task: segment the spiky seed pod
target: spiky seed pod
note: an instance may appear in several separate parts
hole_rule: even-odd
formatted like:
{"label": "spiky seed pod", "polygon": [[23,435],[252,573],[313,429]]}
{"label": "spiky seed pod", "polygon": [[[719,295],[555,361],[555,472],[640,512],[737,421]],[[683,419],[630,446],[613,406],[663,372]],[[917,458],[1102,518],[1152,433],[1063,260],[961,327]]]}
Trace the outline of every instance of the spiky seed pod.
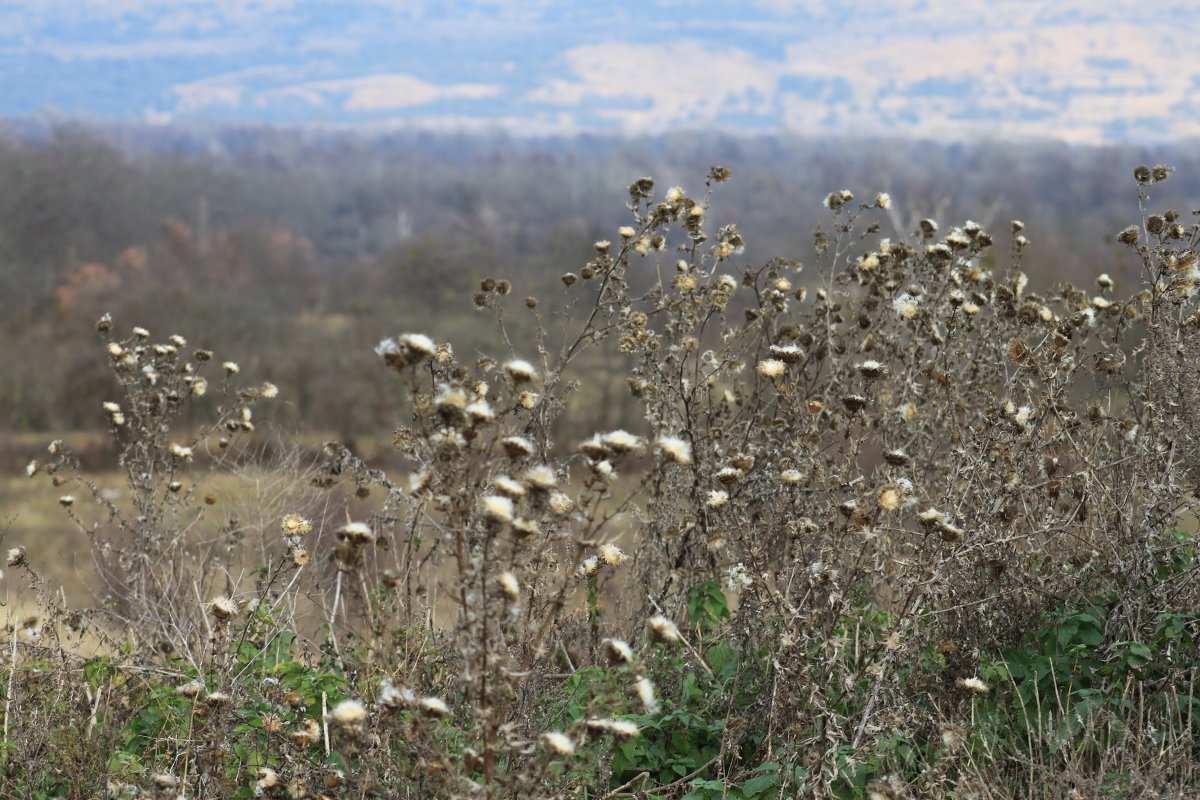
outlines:
{"label": "spiky seed pod", "polygon": [[621,548],[612,543],[605,543],[598,546],[598,553],[601,559],[607,564],[613,566],[617,566],[625,562],[629,557]]}
{"label": "spiky seed pod", "polygon": [[507,597],[510,602],[516,602],[520,600],[521,594],[520,585],[515,575],[512,572],[506,571],[496,577],[496,582],[502,593]]}
{"label": "spiky seed pod", "polygon": [[486,518],[495,523],[507,523],[512,521],[514,517],[514,505],[511,498],[503,495],[486,495],[480,499],[480,508]]}
{"label": "spiky seed pod", "polygon": [[210,601],[209,608],[211,614],[217,621],[226,621],[238,613],[239,609],[236,603],[228,598],[223,596],[219,596]]}
{"label": "spiky seed pod", "polygon": [[433,718],[441,718],[448,717],[451,713],[449,708],[444,701],[435,697],[426,697],[418,700],[418,707],[421,713],[425,716]]}
{"label": "spiky seed pod", "polygon": [[1015,337],[1008,342],[1007,350],[1007,354],[1010,360],[1019,365],[1026,367],[1032,368],[1037,366],[1037,359],[1033,351],[1025,341],[1019,338]]}
{"label": "spiky seed pod", "polygon": [[312,529],[312,525],[310,521],[295,513],[288,513],[282,519],[280,525],[282,533],[287,537],[298,537],[308,534]]}
{"label": "spiky seed pod", "polygon": [[717,481],[722,485],[728,488],[737,484],[746,476],[743,470],[731,466],[720,469],[714,476]]}
{"label": "spiky seed pod", "polygon": [[622,430],[616,430],[604,435],[601,440],[603,444],[607,449],[616,454],[621,454],[641,450],[644,444],[641,438]]}
{"label": "spiky seed pod", "polygon": [[630,663],[633,659],[633,651],[627,643],[619,639],[608,638],[603,640],[602,644],[609,659],[610,663],[617,665],[625,665]]}
{"label": "spiky seed pod", "polygon": [[757,371],[766,378],[773,379],[779,378],[786,373],[787,365],[783,360],[773,358],[761,360],[757,366]]}
{"label": "spiky seed pod", "polygon": [[843,396],[842,401],[845,408],[852,413],[857,413],[866,408],[868,402],[865,396],[854,394]]}
{"label": "spiky seed pod", "polygon": [[548,465],[536,465],[526,470],[523,476],[525,482],[528,488],[535,491],[545,492],[554,489],[557,483],[557,479],[553,470]]}
{"label": "spiky seed pod", "polygon": [[740,454],[731,458],[729,462],[730,466],[745,473],[750,471],[753,467],[755,463],[755,459],[752,455]]}
{"label": "spiky seed pod", "polygon": [[986,694],[989,690],[988,685],[978,678],[974,677],[960,678],[956,681],[956,685],[960,688],[970,693],[977,694]]}
{"label": "spiky seed pod", "polygon": [[547,750],[554,755],[565,756],[573,755],[575,751],[575,744],[573,740],[565,734],[555,731],[542,733],[540,740],[543,746]]}
{"label": "spiky seed pod", "polygon": [[682,637],[678,628],[673,621],[662,615],[657,615],[650,618],[647,622],[647,626],[654,641],[665,643],[675,643],[680,641]]}
{"label": "spiky seed pod", "polygon": [[965,536],[965,532],[960,528],[948,522],[943,519],[938,522],[937,527],[943,541],[947,543],[957,543],[962,541]]}
{"label": "spiky seed pod", "polygon": [[867,360],[856,365],[857,371],[864,377],[872,380],[884,377],[887,373],[887,367],[879,362],[874,360]]}
{"label": "spiky seed pod", "polygon": [[682,439],[669,436],[663,436],[656,440],[655,446],[664,460],[683,465],[692,464],[692,453],[690,444]]}
{"label": "spiky seed pod", "polygon": [[500,439],[499,443],[509,458],[515,459],[531,455],[534,451],[533,445],[529,440],[524,437],[518,436],[511,436]]}
{"label": "spiky seed pod", "polygon": [[769,351],[775,359],[786,364],[794,364],[798,363],[803,359],[804,353],[802,349],[795,345],[776,345],[769,346]]}
{"label": "spiky seed pod", "polygon": [[540,534],[541,530],[536,520],[532,520],[524,517],[520,517],[513,520],[511,530],[514,536],[519,540]]}
{"label": "spiky seed pod", "polygon": [[1128,226],[1117,235],[1118,242],[1128,245],[1137,245],[1139,237],[1139,228],[1136,226]]}
{"label": "spiky seed pod", "polygon": [[328,713],[328,720],[345,729],[353,729],[360,728],[368,718],[368,714],[364,706],[356,700],[349,699],[341,702]]}
{"label": "spiky seed pod", "polygon": [[535,381],[538,376],[536,369],[529,362],[522,359],[514,359],[507,362],[503,365],[503,369],[515,383],[525,383]]}
{"label": "spiky seed pod", "polygon": [[793,486],[797,485],[803,482],[805,476],[799,470],[793,469],[785,469],[778,476],[778,481],[784,485]]}
{"label": "spiky seed pod", "polygon": [[886,511],[894,511],[902,505],[905,499],[905,492],[900,486],[886,486],[878,492],[877,501],[880,507]]}
{"label": "spiky seed pod", "polygon": [[360,546],[369,544],[375,541],[375,534],[366,523],[356,522],[352,522],[344,525],[335,531],[336,536],[341,540],[355,546]]}
{"label": "spiky seed pod", "polygon": [[936,525],[944,519],[944,514],[940,511],[932,507],[918,513],[917,517],[921,524],[927,527],[931,527]]}
{"label": "spiky seed pod", "polygon": [[410,366],[418,364],[433,356],[437,350],[436,344],[428,337],[422,334],[409,333],[395,338],[388,338],[383,340],[376,346],[375,351],[388,365],[397,371],[401,371]]}

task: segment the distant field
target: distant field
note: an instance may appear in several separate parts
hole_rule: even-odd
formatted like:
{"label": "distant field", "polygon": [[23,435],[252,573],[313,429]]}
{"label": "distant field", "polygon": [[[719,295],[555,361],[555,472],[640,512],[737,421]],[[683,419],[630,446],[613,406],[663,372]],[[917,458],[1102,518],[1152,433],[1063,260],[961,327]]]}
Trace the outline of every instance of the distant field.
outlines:
{"label": "distant field", "polygon": [[[0,476],[0,550],[20,546],[27,548],[29,561],[53,591],[64,594],[69,607],[95,606],[103,600],[93,591],[99,586],[88,538],[58,501],[68,493],[75,498],[71,511],[87,524],[97,524],[106,536],[119,535],[114,526],[106,525],[106,511],[85,485],[72,483],[57,488],[42,474],[31,480],[25,473],[25,465],[44,454],[47,441],[61,439],[87,463],[108,465],[82,472],[81,478],[95,485],[124,511],[129,500],[125,474],[117,469],[115,452],[110,449],[106,433],[75,432],[54,436],[24,434],[7,437],[2,446],[19,464]],[[197,481],[190,506],[203,514],[203,522],[195,526],[194,538],[198,541],[235,521],[256,562],[243,564],[248,569],[265,562],[268,548],[279,546],[279,521],[285,513],[299,511],[319,517],[313,506],[350,503],[356,519],[366,519],[379,508],[379,492],[362,500],[342,490],[332,495],[312,489],[301,470],[282,468],[268,457],[265,464],[230,472],[218,470],[206,475],[209,465],[199,458],[189,474]],[[385,469],[391,479],[403,486],[407,474],[386,437],[354,440],[355,450],[368,462]],[[12,579],[15,572],[9,569],[0,580],[0,598],[10,597],[21,607],[33,608],[28,585]],[[294,443],[304,448],[308,457],[315,457],[324,443],[336,437],[311,433],[294,437]],[[614,541],[624,545],[632,539],[628,525],[618,518],[608,530]],[[635,488],[634,476],[617,477],[618,498]],[[262,442],[244,448],[253,452]]]}
{"label": "distant field", "polygon": [[[76,432],[56,434],[19,434],[0,437],[0,451],[6,454],[4,471],[0,476],[0,548],[26,546],[31,564],[55,587],[61,586],[71,605],[89,605],[95,602],[88,588],[95,585],[89,540],[58,501],[66,494],[76,498],[71,510],[87,524],[105,525],[106,513],[85,485],[72,481],[57,488],[42,474],[31,480],[25,471],[30,459],[44,461],[47,442],[60,438],[81,460],[83,479],[93,484],[122,509],[128,497],[125,474],[118,469],[115,451],[104,432]],[[276,537],[278,517],[290,510],[282,507],[294,476],[274,474],[263,468],[243,469],[237,475],[219,471],[206,475],[207,463],[198,458],[190,474],[198,480],[192,504],[207,511],[207,516],[225,521],[236,516],[244,528]],[[356,448],[371,460],[387,459],[383,441],[356,440]],[[316,454],[322,443],[334,437],[311,434],[296,438],[296,443]],[[208,495],[216,500],[210,507],[203,500]],[[262,447],[261,441],[246,448]],[[109,535],[112,527],[101,527]],[[12,592],[18,587],[6,586]]]}

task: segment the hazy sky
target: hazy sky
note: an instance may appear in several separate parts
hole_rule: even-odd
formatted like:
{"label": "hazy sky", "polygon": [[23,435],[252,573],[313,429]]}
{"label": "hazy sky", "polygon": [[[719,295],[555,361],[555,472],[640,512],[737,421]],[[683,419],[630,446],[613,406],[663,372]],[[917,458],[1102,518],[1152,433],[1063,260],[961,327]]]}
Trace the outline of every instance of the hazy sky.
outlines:
{"label": "hazy sky", "polygon": [[1162,140],[1200,135],[1199,21],[1193,5],[1067,0],[1046,3],[1003,0],[718,3],[701,0],[481,0],[453,3],[388,0],[0,0],[0,116],[51,113],[153,121],[226,120],[333,124],[418,125],[442,128],[498,128],[529,134],[586,130],[657,132],[679,127],[814,133],[902,133],[947,138],[978,135],[1055,137],[1077,142]]}

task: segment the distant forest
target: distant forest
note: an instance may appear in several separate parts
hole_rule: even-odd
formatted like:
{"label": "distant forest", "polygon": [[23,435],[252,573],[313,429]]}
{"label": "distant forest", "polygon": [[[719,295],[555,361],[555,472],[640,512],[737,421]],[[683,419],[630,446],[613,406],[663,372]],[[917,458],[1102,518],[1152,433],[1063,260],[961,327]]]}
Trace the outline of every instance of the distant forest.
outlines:
{"label": "distant forest", "polygon": [[94,319],[109,311],[123,329],[142,324],[157,342],[176,332],[282,388],[281,422],[346,437],[385,432],[394,424],[389,373],[378,366],[371,347],[382,337],[410,330],[453,341],[460,355],[495,339],[471,307],[471,294],[485,275],[511,280],[514,341],[528,341],[529,323],[520,301],[537,295],[547,316],[563,303],[562,273],[580,270],[597,239],[613,239],[626,220],[627,185],[635,178],[653,175],[661,192],[677,184],[698,195],[711,165],[730,167],[733,180],[717,188],[708,221],[715,226],[736,222],[748,246],[730,267],[761,265],[776,256],[806,262],[813,259],[813,230],[831,220],[821,201],[831,190],[848,189],[861,201],[889,191],[895,208],[878,235],[904,237],[926,216],[946,228],[972,218],[996,234],[998,258],[1007,254],[1011,219],[1022,219],[1030,242],[1024,264],[1034,287],[1065,279],[1085,286],[1106,271],[1130,292],[1141,276],[1114,234],[1138,218],[1134,165],[1164,163],[1177,168],[1170,181],[1155,189],[1154,211],[1175,208],[1188,218],[1200,203],[1200,153],[1191,145],[1146,149],[996,141],[960,145],[908,140],[754,137],[693,133],[647,138],[581,137],[544,139],[406,132],[374,135],[262,127],[200,130],[11,122],[0,126],[0,398],[0,424],[11,432],[97,429],[104,423],[99,401],[115,390],[93,331]]}

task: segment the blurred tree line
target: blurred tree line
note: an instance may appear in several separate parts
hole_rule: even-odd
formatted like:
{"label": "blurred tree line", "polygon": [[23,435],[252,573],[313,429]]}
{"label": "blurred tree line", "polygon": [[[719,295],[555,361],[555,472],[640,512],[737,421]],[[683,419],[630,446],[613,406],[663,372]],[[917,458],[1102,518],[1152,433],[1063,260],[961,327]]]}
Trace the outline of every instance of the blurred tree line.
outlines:
{"label": "blurred tree line", "polygon": [[[1139,278],[1112,239],[1137,208],[1130,169],[1138,163],[1168,163],[1178,168],[1155,201],[1189,215],[1200,179],[1195,148],[1082,148],[1053,143],[942,144],[907,140],[842,140],[690,134],[624,139],[595,136],[549,139],[409,132],[368,135],[255,127],[196,129],[10,122],[0,130],[0,405],[8,430],[56,431],[101,426],[100,401],[115,391],[91,327],[98,316],[111,311],[120,326],[147,326],[157,342],[176,332],[282,387],[284,421],[344,437],[387,431],[392,424],[389,373],[377,366],[371,346],[385,336],[411,329],[491,352],[494,333],[471,308],[470,294],[488,274],[513,281],[512,331],[519,341],[532,330],[520,300],[536,294],[550,313],[564,301],[563,273],[580,269],[598,239],[616,239],[630,180],[652,174],[662,191],[676,183],[698,196],[708,167],[723,163],[735,174],[716,196],[708,224],[736,223],[748,243],[743,263],[756,266],[777,255],[802,261],[812,260],[811,231],[828,220],[820,201],[831,190],[846,188],[868,202],[878,190],[891,193],[896,211],[880,235],[903,235],[928,215],[946,229],[971,217],[1000,235],[1019,217],[1032,244],[1024,264],[1036,285],[1064,278],[1084,285],[1105,270],[1129,287]],[[611,397],[595,413],[616,418],[622,408]]]}

